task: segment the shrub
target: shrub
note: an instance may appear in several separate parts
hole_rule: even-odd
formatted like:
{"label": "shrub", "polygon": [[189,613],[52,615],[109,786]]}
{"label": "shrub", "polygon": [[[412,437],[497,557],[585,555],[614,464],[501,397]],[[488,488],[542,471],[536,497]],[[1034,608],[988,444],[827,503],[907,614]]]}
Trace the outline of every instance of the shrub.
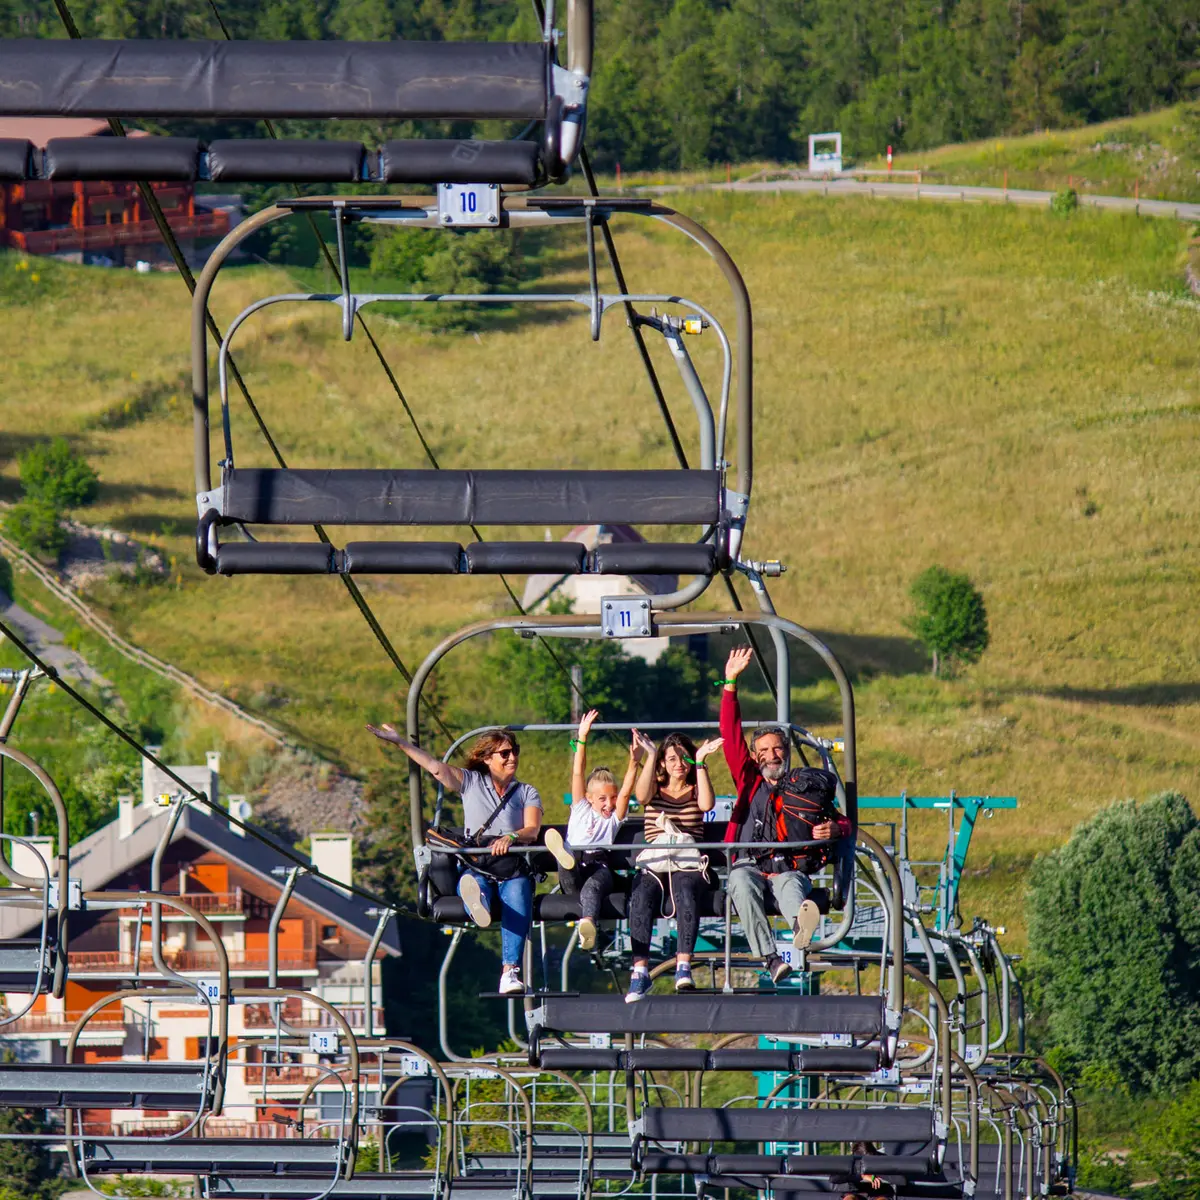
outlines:
{"label": "shrub", "polygon": [[1063,188],[1056,192],[1051,201],[1051,212],[1058,216],[1067,216],[1078,207],[1078,194],[1074,188]]}
{"label": "shrub", "polygon": [[1068,843],[1034,863],[1028,900],[1030,965],[1051,1039],[1087,1074],[1114,1074],[1134,1093],[1170,1089],[1193,1079],[1200,1065],[1200,824],[1185,798],[1177,793],[1163,793],[1138,806],[1132,800],[1108,807],[1077,828]]}
{"label": "shrub", "polygon": [[1195,1080],[1159,1114],[1142,1124],[1138,1130],[1134,1154],[1139,1165],[1158,1180],[1157,1191],[1164,1200],[1200,1200],[1200,1080]]}
{"label": "shrub", "polygon": [[0,592],[12,599],[15,598],[13,573],[11,565],[6,558],[0,555]]}
{"label": "shrub", "polygon": [[3,527],[6,535],[27,552],[45,560],[56,560],[66,545],[67,533],[60,523],[59,512],[51,502],[39,497],[32,497],[21,501],[11,506],[3,517]]}
{"label": "shrub", "polygon": [[932,674],[939,675],[942,666],[956,662],[976,662],[990,642],[987,616],[982,594],[976,589],[967,575],[952,572],[942,566],[931,566],[917,576],[910,587],[910,595],[916,610],[909,622],[910,629],[932,654]]}
{"label": "shrub", "polygon": [[1128,1162],[1115,1159],[1093,1144],[1085,1144],[1080,1147],[1079,1166],[1076,1184],[1081,1188],[1109,1195],[1127,1195],[1132,1188],[1134,1175],[1132,1167]]}
{"label": "shrub", "polygon": [[21,481],[26,497],[42,499],[59,510],[69,509],[88,504],[97,497],[99,481],[98,476],[87,460],[71,449],[65,438],[59,437],[49,442],[39,443],[18,458]]}

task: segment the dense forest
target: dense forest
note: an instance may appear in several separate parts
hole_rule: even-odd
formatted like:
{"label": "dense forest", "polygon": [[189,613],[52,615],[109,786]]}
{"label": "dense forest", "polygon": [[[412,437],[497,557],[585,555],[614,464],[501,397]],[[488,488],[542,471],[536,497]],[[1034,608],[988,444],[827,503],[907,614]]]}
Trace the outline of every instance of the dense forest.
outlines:
{"label": "dense forest", "polygon": [[[690,167],[716,162],[797,158],[809,132],[840,128],[849,154],[860,158],[890,145],[905,149],[1121,116],[1189,98],[1200,91],[1200,0],[831,0],[597,0],[597,56],[589,146],[600,167],[651,168]],[[67,0],[85,35],[108,37],[222,37],[222,22],[232,37],[361,39],[526,38],[536,37],[532,5],[497,0]],[[49,0],[0,0],[0,32],[5,36],[63,36]]]}

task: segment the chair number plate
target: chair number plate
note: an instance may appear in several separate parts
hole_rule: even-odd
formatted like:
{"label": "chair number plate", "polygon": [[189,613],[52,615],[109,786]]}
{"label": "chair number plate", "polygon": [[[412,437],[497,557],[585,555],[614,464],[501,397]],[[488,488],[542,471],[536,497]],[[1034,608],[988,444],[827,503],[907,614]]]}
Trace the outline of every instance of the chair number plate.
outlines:
{"label": "chair number plate", "polygon": [[608,1033],[591,1033],[589,1036],[589,1047],[592,1049],[607,1049],[611,1048],[611,1035]]}
{"label": "chair number plate", "polygon": [[216,978],[203,978],[196,981],[202,995],[205,999],[215,1002],[220,999],[220,980]]}
{"label": "chair number plate", "polygon": [[500,224],[500,189],[494,184],[441,183],[438,187],[438,220],[441,225],[451,227],[494,227]]}
{"label": "chair number plate", "polygon": [[648,638],[652,636],[650,602],[647,597],[605,597],[601,601],[602,633],[609,638]]}
{"label": "chair number plate", "polygon": [[431,1071],[429,1062],[419,1055],[403,1054],[400,1058],[400,1069],[402,1074],[409,1077],[421,1077],[428,1076]]}
{"label": "chair number plate", "polygon": [[309,1035],[309,1050],[314,1053],[327,1054],[337,1054],[339,1050],[339,1041],[336,1031],[311,1031]]}

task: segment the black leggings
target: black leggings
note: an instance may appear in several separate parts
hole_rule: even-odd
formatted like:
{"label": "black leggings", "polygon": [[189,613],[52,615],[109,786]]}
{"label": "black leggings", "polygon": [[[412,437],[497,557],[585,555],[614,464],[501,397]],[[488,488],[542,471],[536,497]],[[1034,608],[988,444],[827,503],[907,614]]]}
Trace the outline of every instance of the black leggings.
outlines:
{"label": "black leggings", "polygon": [[564,895],[578,895],[580,899],[581,916],[598,922],[603,901],[615,888],[615,878],[609,866],[606,853],[594,853],[577,856],[576,866],[569,870],[560,867],[557,875]]}
{"label": "black leggings", "polygon": [[629,899],[629,922],[633,958],[649,958],[651,933],[655,919],[660,915],[674,916],[677,922],[677,953],[690,955],[695,948],[700,914],[700,897],[709,887],[701,871],[676,871],[666,875],[643,870],[637,876]]}

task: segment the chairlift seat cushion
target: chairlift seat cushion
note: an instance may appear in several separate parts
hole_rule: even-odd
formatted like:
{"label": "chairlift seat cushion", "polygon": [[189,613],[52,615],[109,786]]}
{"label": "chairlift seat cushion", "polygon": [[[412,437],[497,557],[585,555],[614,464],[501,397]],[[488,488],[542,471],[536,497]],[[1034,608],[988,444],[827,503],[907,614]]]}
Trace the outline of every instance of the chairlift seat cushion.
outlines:
{"label": "chairlift seat cushion", "polygon": [[502,542],[473,542],[466,547],[466,557],[469,571],[476,574],[519,573],[542,572],[556,574],[577,574],[582,571],[585,548],[582,543],[550,541]]}
{"label": "chairlift seat cushion", "polygon": [[384,182],[415,183],[445,182],[456,183],[535,184],[539,177],[538,166],[539,148],[537,143],[528,141],[481,141],[470,139],[400,139],[385,142],[381,151],[381,174]]}
{"label": "chairlift seat cushion", "polygon": [[[0,944],[0,991],[45,991],[53,973],[54,954],[52,944],[47,944],[47,960],[40,961],[42,954],[40,937],[9,939]],[[52,908],[50,913],[52,922],[56,914]]]}
{"label": "chairlift seat cushion", "polygon": [[[204,1100],[204,1064],[115,1062],[111,1063],[69,1063],[65,1064],[11,1063],[0,1064],[0,1106],[11,1106],[82,1109],[96,1107],[199,1111]],[[209,1072],[210,1088],[214,1076]]]}
{"label": "chairlift seat cushion", "polygon": [[596,994],[546,997],[540,1009],[542,1030],[566,1033],[729,1033],[798,1034],[845,1033],[876,1037],[883,1032],[883,998],[875,996],[756,994],[741,993],[729,995],[649,995],[637,1004],[625,1004],[621,995]]}
{"label": "chairlift seat cushion", "polygon": [[711,575],[715,569],[715,547],[708,543],[612,543],[597,546],[592,556],[594,570],[601,574],[625,575]]}
{"label": "chairlift seat cushion", "polygon": [[32,144],[28,139],[0,138],[0,181],[22,181],[28,177]]}
{"label": "chairlift seat cushion", "polygon": [[205,1138],[171,1140],[160,1138],[137,1143],[97,1139],[84,1141],[84,1153],[89,1173],[154,1174],[229,1174],[271,1176],[293,1174],[302,1175],[325,1170],[327,1181],[341,1162],[339,1143],[335,1139],[302,1138]]}
{"label": "chairlift seat cushion", "polygon": [[0,39],[0,116],[111,116],[163,118],[434,119],[544,119],[547,107],[547,49],[542,43],[391,41],[387,42],[43,39]]}
{"label": "chairlift seat cushion", "polygon": [[345,140],[253,139],[215,140],[208,146],[209,177],[214,181],[242,182],[305,181],[320,182],[324,181],[353,182],[361,180],[364,148],[360,142]]}
{"label": "chairlift seat cushion", "polygon": [[118,137],[50,138],[45,149],[46,177],[50,179],[122,181],[194,181],[197,177],[199,142],[196,138],[175,137],[122,138]]}
{"label": "chairlift seat cushion", "polygon": [[[648,1106],[642,1110],[643,1134],[647,1140],[728,1142],[749,1141],[846,1142],[913,1141],[925,1146],[934,1136],[934,1111],[926,1106],[893,1106],[872,1108],[833,1109],[825,1108],[667,1108]],[[908,1156],[901,1156],[899,1161],[912,1161]]]}
{"label": "chairlift seat cushion", "polygon": [[600,523],[713,524],[720,516],[720,474],[713,470],[457,470],[405,469],[291,470],[264,468],[230,468],[224,473],[221,511],[225,522],[239,520],[253,524],[400,525],[576,525]]}
{"label": "chairlift seat cushion", "polygon": [[327,574],[334,570],[333,548],[329,544],[317,542],[275,543],[254,542],[222,544],[217,553],[217,572],[224,575],[247,574]]}
{"label": "chairlift seat cushion", "polygon": [[346,545],[343,559],[345,572],[349,574],[454,574],[459,572],[462,547],[456,542],[351,542]]}

